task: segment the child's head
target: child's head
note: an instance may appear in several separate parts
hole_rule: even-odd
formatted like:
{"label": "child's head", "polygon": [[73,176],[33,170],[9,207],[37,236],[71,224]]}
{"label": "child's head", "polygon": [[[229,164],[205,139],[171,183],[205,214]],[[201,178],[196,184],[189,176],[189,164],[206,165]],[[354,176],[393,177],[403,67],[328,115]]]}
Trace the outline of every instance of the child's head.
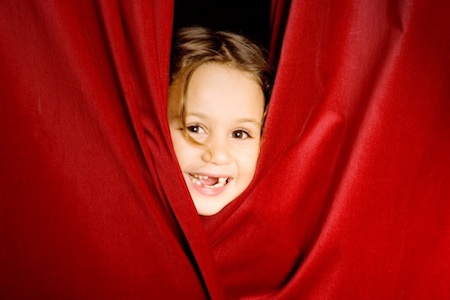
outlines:
{"label": "child's head", "polygon": [[197,211],[202,215],[212,215],[218,212],[243,192],[249,185],[255,172],[260,149],[262,128],[272,83],[272,69],[267,60],[266,54],[256,45],[241,35],[221,31],[217,32],[201,27],[191,27],[180,30],[177,35],[172,50],[171,75],[169,91],[168,116],[170,130],[175,152],[185,180]]}

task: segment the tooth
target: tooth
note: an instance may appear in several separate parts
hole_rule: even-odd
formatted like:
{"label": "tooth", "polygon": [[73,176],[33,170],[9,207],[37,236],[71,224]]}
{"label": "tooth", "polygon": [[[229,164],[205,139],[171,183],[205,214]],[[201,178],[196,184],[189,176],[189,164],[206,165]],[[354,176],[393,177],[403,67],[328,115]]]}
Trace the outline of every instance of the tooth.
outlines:
{"label": "tooth", "polygon": [[214,189],[216,188],[220,188],[226,185],[228,180],[227,176],[223,178],[219,177],[217,182],[216,184],[211,186],[205,185],[202,184],[201,180],[204,180],[209,178],[209,176],[202,175],[196,174],[191,174],[191,179],[194,184],[205,187],[206,188]]}

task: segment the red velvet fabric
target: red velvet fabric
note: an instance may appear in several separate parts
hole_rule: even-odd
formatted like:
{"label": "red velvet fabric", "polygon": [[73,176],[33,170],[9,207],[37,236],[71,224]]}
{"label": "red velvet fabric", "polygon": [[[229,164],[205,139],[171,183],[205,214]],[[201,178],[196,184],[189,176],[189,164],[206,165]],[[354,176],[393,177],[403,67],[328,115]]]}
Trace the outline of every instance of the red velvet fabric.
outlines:
{"label": "red velvet fabric", "polygon": [[52,298],[96,299],[114,298],[199,299],[267,298],[272,299],[450,299],[450,92],[450,5],[448,1],[295,1],[273,1],[273,43],[271,48],[279,64],[264,136],[261,156],[255,178],[248,190],[218,215],[200,218],[191,203],[172,150],[166,123],[166,105],[173,6],[172,1],[104,1],[0,1],[0,295],[1,299]]}

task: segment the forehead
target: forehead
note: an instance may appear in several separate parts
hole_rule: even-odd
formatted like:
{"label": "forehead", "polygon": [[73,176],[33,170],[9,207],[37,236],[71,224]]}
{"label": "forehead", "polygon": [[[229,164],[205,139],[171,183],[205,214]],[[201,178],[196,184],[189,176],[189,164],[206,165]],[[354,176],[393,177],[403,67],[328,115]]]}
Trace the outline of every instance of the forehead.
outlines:
{"label": "forehead", "polygon": [[257,80],[250,73],[239,70],[231,66],[217,63],[208,63],[200,66],[194,71],[187,86],[186,99],[186,109],[197,108],[228,107],[233,107],[242,109],[257,110],[257,111],[264,110],[264,95],[261,87]]}

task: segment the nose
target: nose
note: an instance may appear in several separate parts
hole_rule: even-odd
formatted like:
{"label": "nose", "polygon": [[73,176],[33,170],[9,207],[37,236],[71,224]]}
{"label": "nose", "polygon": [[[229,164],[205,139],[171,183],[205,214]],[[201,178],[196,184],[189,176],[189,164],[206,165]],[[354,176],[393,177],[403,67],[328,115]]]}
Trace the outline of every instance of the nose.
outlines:
{"label": "nose", "polygon": [[206,162],[212,163],[218,165],[227,164],[231,162],[231,158],[230,147],[226,138],[215,137],[211,137],[203,154],[202,155],[202,159]]}

